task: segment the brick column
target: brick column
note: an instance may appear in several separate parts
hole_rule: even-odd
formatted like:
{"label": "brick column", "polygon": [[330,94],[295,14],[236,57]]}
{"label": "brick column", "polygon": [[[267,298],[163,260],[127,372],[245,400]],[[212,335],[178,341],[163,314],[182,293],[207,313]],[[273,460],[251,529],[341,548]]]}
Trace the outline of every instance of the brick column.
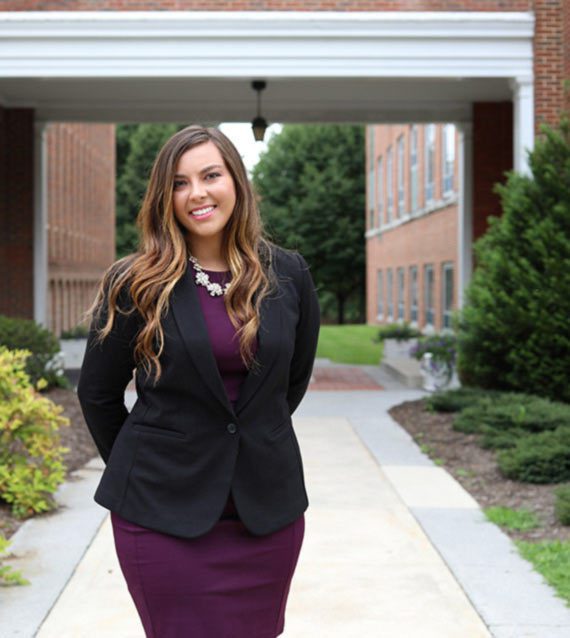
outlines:
{"label": "brick column", "polygon": [[34,237],[34,110],[26,108],[7,109],[0,107],[0,222],[2,230],[0,234],[0,313],[16,317],[34,318],[34,291],[33,287],[34,259],[33,241]]}

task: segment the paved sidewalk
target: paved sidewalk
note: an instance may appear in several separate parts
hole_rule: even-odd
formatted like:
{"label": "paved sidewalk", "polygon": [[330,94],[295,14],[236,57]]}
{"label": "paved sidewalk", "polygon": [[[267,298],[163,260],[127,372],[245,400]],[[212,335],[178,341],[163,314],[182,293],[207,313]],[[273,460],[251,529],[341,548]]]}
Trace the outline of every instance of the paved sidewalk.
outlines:
{"label": "paved sidewalk", "polygon": [[[305,638],[309,636],[383,638],[557,638],[570,635],[570,612],[517,552],[508,538],[495,526],[487,522],[476,503],[451,476],[424,456],[409,436],[386,413],[390,406],[425,395],[420,391],[399,389],[374,366],[363,367],[385,390],[339,391],[309,391],[293,418],[303,457],[310,505],[306,513],[306,534],[287,607],[284,638]],[[82,489],[82,496],[74,498],[85,510],[75,524],[85,526],[74,533],[71,507],[65,522],[66,538],[60,533],[60,569],[51,579],[53,600],[41,618],[44,622],[36,634],[15,627],[14,612],[40,617],[39,602],[0,604],[0,626],[12,628],[6,637],[73,638],[145,638],[122,576],[115,553],[108,511],[91,501],[103,465],[99,460],[91,462],[68,492]],[[91,516],[91,534],[86,532],[84,519]],[[56,517],[50,523],[51,534],[57,526]],[[14,546],[25,554],[25,542]]]}

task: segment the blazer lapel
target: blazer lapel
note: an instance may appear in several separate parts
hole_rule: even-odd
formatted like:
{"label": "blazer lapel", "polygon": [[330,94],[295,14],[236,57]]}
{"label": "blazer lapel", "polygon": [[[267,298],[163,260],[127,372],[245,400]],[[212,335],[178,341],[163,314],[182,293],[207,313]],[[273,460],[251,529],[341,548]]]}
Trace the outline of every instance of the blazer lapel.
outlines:
{"label": "blazer lapel", "polygon": [[175,285],[170,300],[170,305],[177,327],[189,356],[214,396],[230,414],[237,415],[252,398],[263,380],[277,354],[278,348],[268,346],[268,338],[270,334],[280,335],[281,312],[276,299],[267,297],[262,301],[260,312],[260,326],[257,334],[258,344],[256,357],[260,364],[258,371],[249,370],[241,386],[238,402],[234,411],[227,395],[212,348],[191,269],[187,267],[185,273]]}

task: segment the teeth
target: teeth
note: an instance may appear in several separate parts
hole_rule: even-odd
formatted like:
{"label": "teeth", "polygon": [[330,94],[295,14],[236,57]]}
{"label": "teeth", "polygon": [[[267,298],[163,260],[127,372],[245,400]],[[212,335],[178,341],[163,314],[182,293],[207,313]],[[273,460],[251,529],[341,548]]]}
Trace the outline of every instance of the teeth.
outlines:
{"label": "teeth", "polygon": [[196,216],[200,216],[206,214],[210,212],[215,208],[214,206],[210,206],[210,207],[203,209],[198,210],[200,211],[195,211],[191,213]]}

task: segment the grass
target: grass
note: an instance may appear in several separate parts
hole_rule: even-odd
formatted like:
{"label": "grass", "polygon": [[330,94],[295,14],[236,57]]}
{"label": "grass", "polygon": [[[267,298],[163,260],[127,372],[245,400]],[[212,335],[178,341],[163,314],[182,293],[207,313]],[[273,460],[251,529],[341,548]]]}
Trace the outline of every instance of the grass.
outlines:
{"label": "grass", "polygon": [[559,596],[570,606],[570,541],[547,541],[535,542],[523,541],[515,541],[516,544],[522,556],[531,562],[535,570],[541,574],[545,579],[556,591]]}
{"label": "grass", "polygon": [[497,506],[484,509],[484,513],[490,521],[504,528],[516,531],[525,531],[539,527],[540,523],[535,514],[525,509],[514,510],[506,507]]}
{"label": "grass", "polygon": [[336,363],[378,365],[382,355],[383,347],[381,343],[373,343],[371,339],[378,334],[378,326],[371,326],[364,324],[349,324],[345,325],[321,325],[316,357],[327,358]]}

